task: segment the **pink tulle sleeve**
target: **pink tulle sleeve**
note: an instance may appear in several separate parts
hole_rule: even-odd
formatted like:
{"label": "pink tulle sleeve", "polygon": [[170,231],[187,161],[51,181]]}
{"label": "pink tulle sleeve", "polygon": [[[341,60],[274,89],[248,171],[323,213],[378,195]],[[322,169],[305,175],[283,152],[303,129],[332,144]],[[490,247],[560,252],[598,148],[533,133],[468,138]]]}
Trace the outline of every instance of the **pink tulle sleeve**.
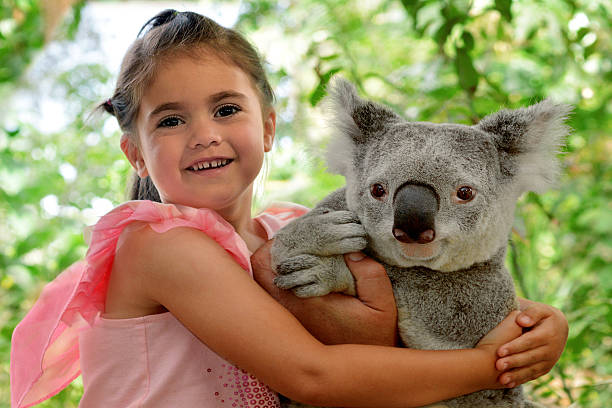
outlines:
{"label": "pink tulle sleeve", "polygon": [[248,249],[230,224],[213,211],[144,201],[132,201],[119,206],[100,219],[91,232],[91,242],[85,260],[75,263],[44,288],[37,302],[13,332],[11,355],[11,404],[13,408],[29,407],[55,395],[80,374],[78,339],[80,330],[91,326],[99,313],[103,312],[108,282],[119,237],[124,228],[132,222],[144,222],[160,233],[176,227],[191,227],[203,231],[224,247],[243,268],[251,273]]}
{"label": "pink tulle sleeve", "polygon": [[257,218],[264,227],[267,233],[269,238],[273,237],[276,232],[291,221],[307,213],[310,209],[304,206],[298,204],[287,202],[276,202],[267,207],[262,213],[257,216]]}

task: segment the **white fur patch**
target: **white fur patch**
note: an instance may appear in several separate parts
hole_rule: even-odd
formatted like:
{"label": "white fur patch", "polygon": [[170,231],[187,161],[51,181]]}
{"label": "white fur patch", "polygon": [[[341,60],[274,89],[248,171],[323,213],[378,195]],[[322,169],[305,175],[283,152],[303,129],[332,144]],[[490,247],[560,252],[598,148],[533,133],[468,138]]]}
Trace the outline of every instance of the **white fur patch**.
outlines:
{"label": "white fur patch", "polygon": [[352,114],[361,99],[359,98],[353,85],[349,82],[342,78],[338,77],[332,80],[328,90],[328,95],[323,102],[323,106],[326,111],[327,117],[332,118],[331,126],[332,128],[332,138],[327,148],[327,161],[329,170],[346,176],[352,165],[351,161],[353,157],[355,145],[354,138],[360,136],[361,132],[355,123]]}
{"label": "white fur patch", "polygon": [[555,103],[547,99],[529,108],[535,117],[524,136],[528,151],[520,155],[518,166],[520,170],[517,176],[517,185],[520,192],[527,191],[542,192],[554,185],[560,175],[560,164],[556,156],[561,152],[561,148],[571,129],[565,122],[573,108],[569,105]]}

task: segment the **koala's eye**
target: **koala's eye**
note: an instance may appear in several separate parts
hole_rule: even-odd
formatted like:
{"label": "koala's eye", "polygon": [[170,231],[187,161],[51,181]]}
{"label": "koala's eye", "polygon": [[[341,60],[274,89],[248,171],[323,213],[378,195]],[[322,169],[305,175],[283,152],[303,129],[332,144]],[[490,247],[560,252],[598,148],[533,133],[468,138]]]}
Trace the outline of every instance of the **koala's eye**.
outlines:
{"label": "koala's eye", "polygon": [[383,199],[386,195],[387,193],[385,189],[381,184],[376,183],[371,186],[371,196],[377,199]]}
{"label": "koala's eye", "polygon": [[466,186],[461,186],[463,187],[459,187],[456,191],[456,196],[455,201],[461,203],[469,202],[470,201],[475,197],[476,193],[476,192],[472,187]]}

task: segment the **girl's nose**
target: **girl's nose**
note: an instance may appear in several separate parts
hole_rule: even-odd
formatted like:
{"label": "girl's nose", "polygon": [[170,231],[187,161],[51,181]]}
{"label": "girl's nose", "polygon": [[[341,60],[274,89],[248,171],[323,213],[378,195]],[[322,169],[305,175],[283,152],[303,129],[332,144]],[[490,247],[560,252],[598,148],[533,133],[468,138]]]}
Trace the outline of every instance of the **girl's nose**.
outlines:
{"label": "girl's nose", "polygon": [[214,144],[219,144],[222,139],[221,135],[218,129],[213,124],[209,123],[203,123],[203,121],[199,123],[195,123],[191,130],[191,137],[189,145],[190,148],[204,147],[208,147]]}

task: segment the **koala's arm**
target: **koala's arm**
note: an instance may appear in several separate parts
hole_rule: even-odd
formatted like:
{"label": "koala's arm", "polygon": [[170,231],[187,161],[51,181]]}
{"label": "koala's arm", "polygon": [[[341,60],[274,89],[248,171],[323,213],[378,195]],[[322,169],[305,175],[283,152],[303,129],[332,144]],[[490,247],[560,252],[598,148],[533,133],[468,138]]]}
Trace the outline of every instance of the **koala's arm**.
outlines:
{"label": "koala's arm", "polygon": [[361,251],[366,245],[365,232],[355,214],[347,210],[344,195],[344,188],[335,191],[322,200],[315,208],[301,217],[294,220],[279,231],[275,236],[275,241],[271,251],[272,263],[274,267],[284,260],[306,254],[318,256],[324,256],[339,255],[350,252]]}
{"label": "koala's arm", "polygon": [[270,253],[273,267],[280,276],[275,279],[275,283],[282,289],[292,289],[297,296],[303,297],[322,296],[331,292],[342,292],[353,295],[355,294],[354,280],[341,255],[346,253],[364,250],[367,244],[366,234],[356,215],[346,209],[345,188],[333,192],[324,199],[310,212],[288,224],[277,233]]}

